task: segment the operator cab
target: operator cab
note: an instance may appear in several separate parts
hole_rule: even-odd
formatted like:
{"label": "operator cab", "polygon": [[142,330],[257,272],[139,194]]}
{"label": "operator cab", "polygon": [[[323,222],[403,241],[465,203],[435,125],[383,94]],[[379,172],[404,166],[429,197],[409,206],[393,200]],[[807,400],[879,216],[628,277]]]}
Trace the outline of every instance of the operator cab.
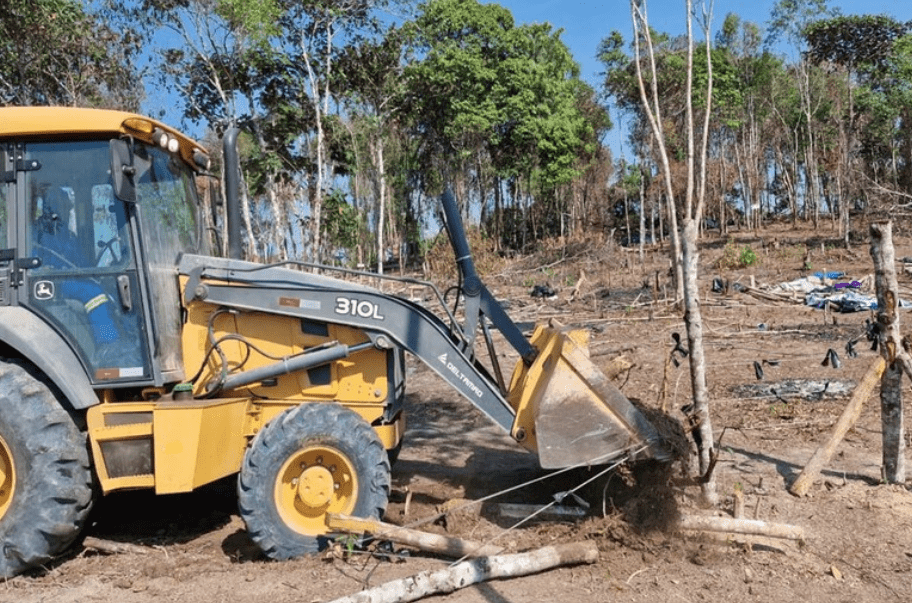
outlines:
{"label": "operator cab", "polygon": [[[130,131],[61,132],[50,118],[47,133],[40,132],[42,108],[31,108],[30,130],[17,137],[0,131],[0,250],[8,272],[0,305],[23,305],[46,321],[76,353],[93,385],[115,386],[159,385],[184,379],[180,341],[181,320],[176,265],[180,254],[208,252],[198,219],[194,167],[184,160],[176,143],[164,148]],[[98,111],[89,116],[117,117],[128,114]],[[110,127],[99,122],[99,130]]]}

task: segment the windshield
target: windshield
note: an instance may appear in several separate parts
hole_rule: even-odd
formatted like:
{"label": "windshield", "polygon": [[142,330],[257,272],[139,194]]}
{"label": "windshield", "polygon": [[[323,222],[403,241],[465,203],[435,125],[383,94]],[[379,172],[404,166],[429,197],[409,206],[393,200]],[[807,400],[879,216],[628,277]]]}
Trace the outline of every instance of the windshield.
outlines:
{"label": "windshield", "polygon": [[158,148],[137,142],[134,151],[137,204],[144,234],[145,251],[148,263],[174,268],[181,253],[205,254],[204,241],[197,219],[196,193],[194,175],[191,169],[177,158]]}
{"label": "windshield", "polygon": [[206,254],[207,250],[197,217],[197,201],[194,172],[178,158],[156,147],[136,142],[134,149],[134,158],[136,193],[136,207],[143,233],[142,238],[155,322],[154,342],[163,374],[182,375],[182,361],[180,335],[181,325],[177,269],[178,259],[182,253]]}

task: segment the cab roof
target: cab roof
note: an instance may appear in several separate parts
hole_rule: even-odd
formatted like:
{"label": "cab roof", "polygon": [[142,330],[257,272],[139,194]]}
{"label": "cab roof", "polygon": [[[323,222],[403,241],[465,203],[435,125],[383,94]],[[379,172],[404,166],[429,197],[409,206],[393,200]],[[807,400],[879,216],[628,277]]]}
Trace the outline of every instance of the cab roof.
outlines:
{"label": "cab roof", "polygon": [[199,170],[199,165],[194,159],[195,154],[200,153],[204,156],[208,156],[206,150],[195,141],[176,130],[154,119],[130,112],[100,109],[65,107],[29,106],[31,107],[0,107],[0,141],[9,139],[30,138],[53,139],[59,137],[115,136],[129,135],[154,145],[153,134],[158,130],[179,141],[181,155],[186,162]]}

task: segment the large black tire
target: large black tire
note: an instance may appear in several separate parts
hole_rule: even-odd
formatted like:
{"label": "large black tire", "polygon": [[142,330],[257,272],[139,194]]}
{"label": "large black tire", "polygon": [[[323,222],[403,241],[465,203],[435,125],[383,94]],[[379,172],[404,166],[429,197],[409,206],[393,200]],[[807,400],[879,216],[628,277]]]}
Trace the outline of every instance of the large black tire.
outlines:
{"label": "large black tire", "polygon": [[81,531],[94,500],[93,475],[90,466],[85,433],[79,429],[73,417],[63,406],[52,388],[14,360],[0,360],[0,576],[7,578],[45,562],[68,547]]}
{"label": "large black tire", "polygon": [[288,409],[268,423],[256,436],[247,452],[239,475],[238,488],[239,509],[251,538],[269,558],[281,560],[318,552],[328,541],[325,519],[326,513],[342,513],[360,517],[381,518],[386,508],[390,490],[390,464],[383,444],[371,426],[354,411],[334,403],[310,403]]}

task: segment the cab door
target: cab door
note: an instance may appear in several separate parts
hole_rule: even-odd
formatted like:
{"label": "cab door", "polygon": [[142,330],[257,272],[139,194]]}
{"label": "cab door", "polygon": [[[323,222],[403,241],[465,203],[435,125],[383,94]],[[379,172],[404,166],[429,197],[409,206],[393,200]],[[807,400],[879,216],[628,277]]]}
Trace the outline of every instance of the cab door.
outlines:
{"label": "cab door", "polygon": [[151,378],[150,355],[139,285],[133,230],[126,205],[114,196],[110,175],[108,141],[62,141],[58,142],[29,142],[21,148],[27,169],[17,172],[17,206],[20,216],[17,232],[19,256],[35,258],[34,265],[24,272],[19,303],[27,306],[46,320],[68,341],[82,361],[92,383],[111,382],[144,383]]}

